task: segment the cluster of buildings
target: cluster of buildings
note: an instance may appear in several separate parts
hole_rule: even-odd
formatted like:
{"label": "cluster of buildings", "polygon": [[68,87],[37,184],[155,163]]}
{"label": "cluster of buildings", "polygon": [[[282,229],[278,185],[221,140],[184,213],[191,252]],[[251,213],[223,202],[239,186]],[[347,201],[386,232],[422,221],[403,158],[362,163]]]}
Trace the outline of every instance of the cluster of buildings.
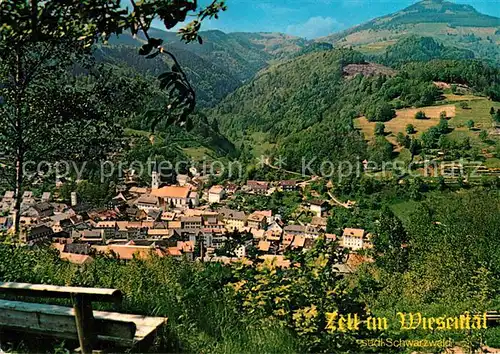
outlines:
{"label": "cluster of buildings", "polygon": [[[338,241],[341,247],[357,250],[371,247],[370,236],[362,229],[347,229],[339,236],[326,233],[327,220],[323,216],[327,203],[321,200],[308,202],[312,211],[316,215],[308,225],[296,224],[287,225],[270,210],[256,211],[250,214],[224,207],[224,200],[240,187],[232,184],[214,186],[204,191],[187,181],[181,185],[161,186],[157,175],[153,173],[151,188],[132,187],[118,190],[115,198],[105,207],[97,209],[78,202],[76,194],[72,193],[70,205],[54,201],[48,192],[37,198],[30,192],[24,192],[20,215],[21,241],[28,244],[49,243],[60,251],[61,258],[77,263],[88,263],[96,253],[111,253],[124,260],[155,254],[159,256],[185,257],[192,260],[199,258],[206,260],[216,259],[217,250],[224,248],[227,238],[245,234],[245,242],[239,243],[231,253],[234,258],[244,258],[254,251],[263,257],[283,255],[287,249],[307,250],[321,234],[326,236],[327,240]],[[280,188],[284,191],[292,191],[298,189],[296,181],[281,181],[273,187],[267,182],[250,181],[241,189],[247,193],[268,194],[271,188]],[[14,205],[14,193],[7,191],[1,200],[4,217],[0,217],[0,233],[6,233],[13,229],[14,221],[11,212]]]}

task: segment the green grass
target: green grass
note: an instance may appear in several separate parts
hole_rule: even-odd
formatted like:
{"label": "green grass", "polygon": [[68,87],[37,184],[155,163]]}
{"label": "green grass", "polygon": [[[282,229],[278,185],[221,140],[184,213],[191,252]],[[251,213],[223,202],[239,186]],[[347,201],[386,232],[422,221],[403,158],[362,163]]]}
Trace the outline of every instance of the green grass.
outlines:
{"label": "green grass", "polygon": [[397,217],[404,221],[408,219],[415,209],[420,203],[416,201],[410,200],[408,201],[398,202],[391,205],[390,207],[391,209]]}
{"label": "green grass", "polygon": [[125,136],[140,136],[149,137],[152,133],[148,131],[138,130],[127,128],[125,128],[124,131]]}
{"label": "green grass", "polygon": [[205,147],[195,147],[191,148],[184,148],[182,149],[185,154],[189,157],[196,161],[201,161],[205,159],[208,159],[213,158],[214,154],[215,153],[211,150]]}
{"label": "green grass", "polygon": [[[460,107],[460,103],[456,105],[456,116],[450,120],[450,126],[456,127],[458,129],[466,128],[465,125],[468,120],[473,120],[476,128],[483,129],[492,129],[492,119],[490,113],[490,108],[493,107],[496,109],[500,109],[500,102],[496,102],[484,99],[476,99],[468,102],[470,109],[464,109]],[[462,128],[458,127],[462,126]]]}
{"label": "green grass", "polygon": [[[456,115],[449,122],[450,127],[454,129],[448,136],[453,140],[458,141],[463,139],[469,137],[472,147],[479,149],[481,151],[486,149],[491,151],[492,147],[491,143],[499,143],[499,137],[491,135],[487,142],[482,141],[479,136],[482,130],[485,130],[489,132],[493,132],[493,121],[490,112],[491,107],[495,107],[495,110],[500,109],[500,102],[491,101],[483,98],[484,99],[476,99],[471,101],[467,101],[469,108],[467,109],[461,108],[459,103],[456,104]],[[485,165],[488,167],[498,167],[499,159],[491,158],[487,158]],[[473,130],[467,128],[466,123],[471,120],[476,124]]]}
{"label": "green grass", "polygon": [[269,142],[269,134],[268,134],[264,132],[256,132],[251,135],[250,136],[251,145],[253,148],[253,152],[254,156],[259,157],[263,155],[268,155],[270,151],[272,151],[275,149],[276,145]]}
{"label": "green grass", "polygon": [[490,158],[486,160],[485,165],[486,167],[491,168],[500,168],[500,158],[496,158],[496,157],[494,158]]}
{"label": "green grass", "polygon": [[[0,279],[6,281],[113,288],[123,290],[124,298],[119,312],[168,317],[166,330],[159,334],[155,344],[148,352],[227,353],[286,353],[301,352],[291,331],[272,323],[252,320],[239,312],[232,294],[223,285],[231,280],[230,271],[221,265],[214,263],[201,264],[187,261],[178,261],[168,257],[163,258],[153,257],[147,260],[136,259],[126,262],[105,257],[96,256],[94,262],[84,267],[80,267],[60,260],[56,252],[48,249],[32,249],[25,247],[11,247],[0,243]],[[34,336],[29,336],[23,346],[16,346],[20,352],[54,352],[56,343],[35,341]],[[93,305],[96,310],[117,310],[111,305],[97,302]],[[66,300],[50,300],[52,304],[70,305]],[[37,302],[49,302],[48,300],[37,299]],[[76,343],[65,343],[70,347]]]}

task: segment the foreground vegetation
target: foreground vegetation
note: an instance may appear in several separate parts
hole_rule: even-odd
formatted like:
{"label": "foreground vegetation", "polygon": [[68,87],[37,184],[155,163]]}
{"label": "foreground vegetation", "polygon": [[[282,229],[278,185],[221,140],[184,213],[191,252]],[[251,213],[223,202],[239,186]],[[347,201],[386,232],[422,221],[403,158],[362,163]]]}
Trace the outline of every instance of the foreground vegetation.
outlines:
{"label": "foreground vegetation", "polygon": [[[212,263],[200,263],[153,257],[146,260],[135,259],[127,262],[105,256],[97,256],[92,264],[81,266],[73,265],[59,259],[56,251],[44,247],[33,248],[4,244],[0,246],[0,280],[9,281],[119,288],[126,294],[121,311],[169,318],[167,329],[158,339],[155,350],[161,352],[253,353],[258,352],[368,352],[359,346],[356,339],[381,335],[399,338],[452,338],[458,346],[486,344],[498,347],[498,330],[494,328],[479,332],[460,332],[430,333],[423,331],[400,331],[394,328],[377,334],[361,331],[350,333],[331,332],[327,328],[328,312],[357,313],[364,317],[367,312],[392,319],[396,310],[422,312],[429,316],[458,315],[465,311],[481,311],[498,309],[500,305],[498,255],[500,251],[500,212],[498,191],[483,189],[455,192],[445,191],[422,195],[412,206],[412,210],[402,220],[383,205],[377,204],[379,193],[388,193],[393,188],[385,186],[366,194],[375,197],[362,203],[353,211],[345,209],[329,222],[329,228],[345,227],[339,223],[345,222],[351,226],[359,223],[374,233],[374,263],[366,263],[355,273],[345,278],[338,276],[331,268],[345,256],[334,243],[326,243],[320,239],[312,250],[305,254],[289,253],[293,266],[282,270],[271,263],[239,264],[228,266]],[[38,342],[33,338],[23,344],[25,350],[35,350],[31,345]]]}

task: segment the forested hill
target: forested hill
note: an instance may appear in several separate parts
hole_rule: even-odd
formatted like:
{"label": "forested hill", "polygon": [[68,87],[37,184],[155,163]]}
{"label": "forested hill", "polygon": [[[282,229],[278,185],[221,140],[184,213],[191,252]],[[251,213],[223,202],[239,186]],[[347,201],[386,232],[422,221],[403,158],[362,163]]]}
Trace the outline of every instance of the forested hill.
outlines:
{"label": "forested hill", "polygon": [[471,6],[440,0],[424,0],[395,13],[374,19],[368,22],[338,33],[319,39],[319,41],[345,46],[353,46],[366,53],[380,53],[400,39],[413,34],[421,36],[433,37],[448,46],[454,46],[473,51],[478,58],[495,60],[500,64],[500,18],[487,15],[478,12]]}
{"label": "forested hill", "polygon": [[[298,52],[307,45],[307,41],[299,38],[277,33],[236,33],[226,34],[220,31],[210,31],[202,32],[203,44],[196,43],[186,44],[180,41],[176,33],[153,29],[148,33],[155,38],[160,38],[164,40],[165,47],[174,53],[196,89],[198,96],[198,104],[202,107],[212,106],[245,82],[251,79],[260,70],[268,66],[270,62],[291,56]],[[140,38],[134,38],[126,34],[111,39],[108,45],[100,47],[96,52],[96,57],[102,61],[124,64],[132,67],[140,72],[154,75],[167,71],[172,64],[168,59],[159,57],[147,60],[137,55],[137,50],[145,41]]]}
{"label": "forested hill", "polygon": [[395,44],[388,47],[384,56],[380,61],[389,66],[399,66],[409,62],[422,62],[437,59],[459,60],[464,59],[474,59],[476,55],[472,51],[465,49],[454,47],[447,47],[430,37],[421,37],[414,35],[410,36],[400,40]]}
{"label": "forested hill", "polygon": [[[372,69],[378,67],[366,63],[363,55],[351,49],[335,49],[316,52],[274,65],[262,72],[252,81],[235,91],[208,113],[209,119],[217,120],[222,132],[240,146],[254,154],[269,153],[279,154],[287,159],[288,168],[300,169],[302,157],[316,157],[318,161],[326,160],[333,161],[366,156],[369,152],[360,135],[354,128],[352,120],[365,114],[376,120],[384,120],[385,112],[406,107],[421,107],[434,104],[442,94],[432,81],[444,81],[469,85],[476,93],[498,98],[500,93],[498,84],[499,72],[479,60],[447,60],[437,59],[426,65],[404,65],[396,75],[385,75],[392,70],[380,67],[370,76],[348,74],[344,71],[348,65],[362,72],[364,66]],[[449,49],[443,48],[442,52],[447,53]]]}

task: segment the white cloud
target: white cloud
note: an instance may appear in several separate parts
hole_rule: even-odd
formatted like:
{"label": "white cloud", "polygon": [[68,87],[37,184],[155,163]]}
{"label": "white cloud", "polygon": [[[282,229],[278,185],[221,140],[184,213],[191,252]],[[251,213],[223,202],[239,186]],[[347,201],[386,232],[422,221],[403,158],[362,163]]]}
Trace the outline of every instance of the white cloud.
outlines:
{"label": "white cloud", "polygon": [[286,33],[292,35],[303,37],[309,39],[325,36],[341,29],[345,26],[332,17],[327,17],[317,16],[309,18],[306,22],[298,24],[292,25],[287,26]]}

